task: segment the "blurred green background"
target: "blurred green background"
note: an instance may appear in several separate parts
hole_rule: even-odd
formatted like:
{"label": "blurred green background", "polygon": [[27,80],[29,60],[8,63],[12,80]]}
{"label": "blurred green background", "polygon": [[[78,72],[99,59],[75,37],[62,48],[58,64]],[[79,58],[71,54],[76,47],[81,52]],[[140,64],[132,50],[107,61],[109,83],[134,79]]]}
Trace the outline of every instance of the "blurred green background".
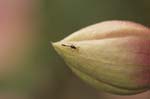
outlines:
{"label": "blurred green background", "polygon": [[65,64],[63,60],[59,57],[52,47],[50,43],[52,41],[58,41],[75,31],[86,26],[99,22],[107,20],[125,20],[134,21],[145,25],[150,26],[150,0],[17,0],[13,1],[5,0],[1,0],[0,3],[0,48],[1,46],[0,53],[0,99],[134,99],[149,99],[150,93],[144,93],[139,95],[127,97],[117,96],[109,94],[99,91],[95,89],[83,82],[71,72]]}

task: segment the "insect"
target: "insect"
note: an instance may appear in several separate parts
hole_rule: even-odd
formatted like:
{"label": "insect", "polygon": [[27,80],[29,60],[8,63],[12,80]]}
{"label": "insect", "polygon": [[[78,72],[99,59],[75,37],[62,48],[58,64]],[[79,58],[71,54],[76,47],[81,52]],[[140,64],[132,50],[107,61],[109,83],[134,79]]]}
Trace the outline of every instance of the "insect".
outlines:
{"label": "insect", "polygon": [[76,46],[72,44],[70,45],[62,44],[62,46],[66,46],[72,48],[73,49],[77,49],[77,47]]}

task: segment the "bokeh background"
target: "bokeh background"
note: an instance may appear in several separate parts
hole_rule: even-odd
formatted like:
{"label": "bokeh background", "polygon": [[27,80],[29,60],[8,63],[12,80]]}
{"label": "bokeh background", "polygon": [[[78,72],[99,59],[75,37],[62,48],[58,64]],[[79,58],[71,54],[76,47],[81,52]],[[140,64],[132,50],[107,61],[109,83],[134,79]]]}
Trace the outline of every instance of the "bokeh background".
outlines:
{"label": "bokeh background", "polygon": [[52,41],[56,41],[60,40],[66,36],[79,29],[92,24],[103,21],[108,20],[128,20],[137,22],[145,25],[149,27],[150,25],[150,0],[0,0],[0,99],[150,99],[150,92],[146,92],[138,95],[130,96],[119,96],[106,93],[100,91],[95,89],[83,82],[71,72],[65,64],[63,60],[59,57],[52,47],[50,43]]}

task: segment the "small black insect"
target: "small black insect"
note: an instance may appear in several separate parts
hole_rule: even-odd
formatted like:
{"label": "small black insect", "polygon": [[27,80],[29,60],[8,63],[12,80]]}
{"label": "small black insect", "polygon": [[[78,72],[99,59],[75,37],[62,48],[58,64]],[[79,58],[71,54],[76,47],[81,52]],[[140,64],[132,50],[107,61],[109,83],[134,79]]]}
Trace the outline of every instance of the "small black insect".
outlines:
{"label": "small black insect", "polygon": [[73,49],[78,49],[73,45],[69,46]]}
{"label": "small black insect", "polygon": [[74,44],[68,45],[62,44],[62,46],[66,46],[72,48],[73,49],[77,49],[77,47],[73,45]]}

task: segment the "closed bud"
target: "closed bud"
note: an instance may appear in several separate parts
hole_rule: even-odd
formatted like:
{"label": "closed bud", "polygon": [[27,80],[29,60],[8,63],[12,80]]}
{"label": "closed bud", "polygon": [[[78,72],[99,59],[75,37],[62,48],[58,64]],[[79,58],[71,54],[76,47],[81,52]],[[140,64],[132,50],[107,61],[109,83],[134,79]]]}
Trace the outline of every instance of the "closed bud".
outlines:
{"label": "closed bud", "polygon": [[146,27],[142,25],[133,22],[125,21],[105,21],[107,22],[102,22],[82,29],[74,33],[62,40],[53,44],[55,49],[61,57],[65,60],[66,64],[70,67],[73,72],[86,82],[98,89],[115,94],[126,95],[141,93],[150,89],[150,30]]}

